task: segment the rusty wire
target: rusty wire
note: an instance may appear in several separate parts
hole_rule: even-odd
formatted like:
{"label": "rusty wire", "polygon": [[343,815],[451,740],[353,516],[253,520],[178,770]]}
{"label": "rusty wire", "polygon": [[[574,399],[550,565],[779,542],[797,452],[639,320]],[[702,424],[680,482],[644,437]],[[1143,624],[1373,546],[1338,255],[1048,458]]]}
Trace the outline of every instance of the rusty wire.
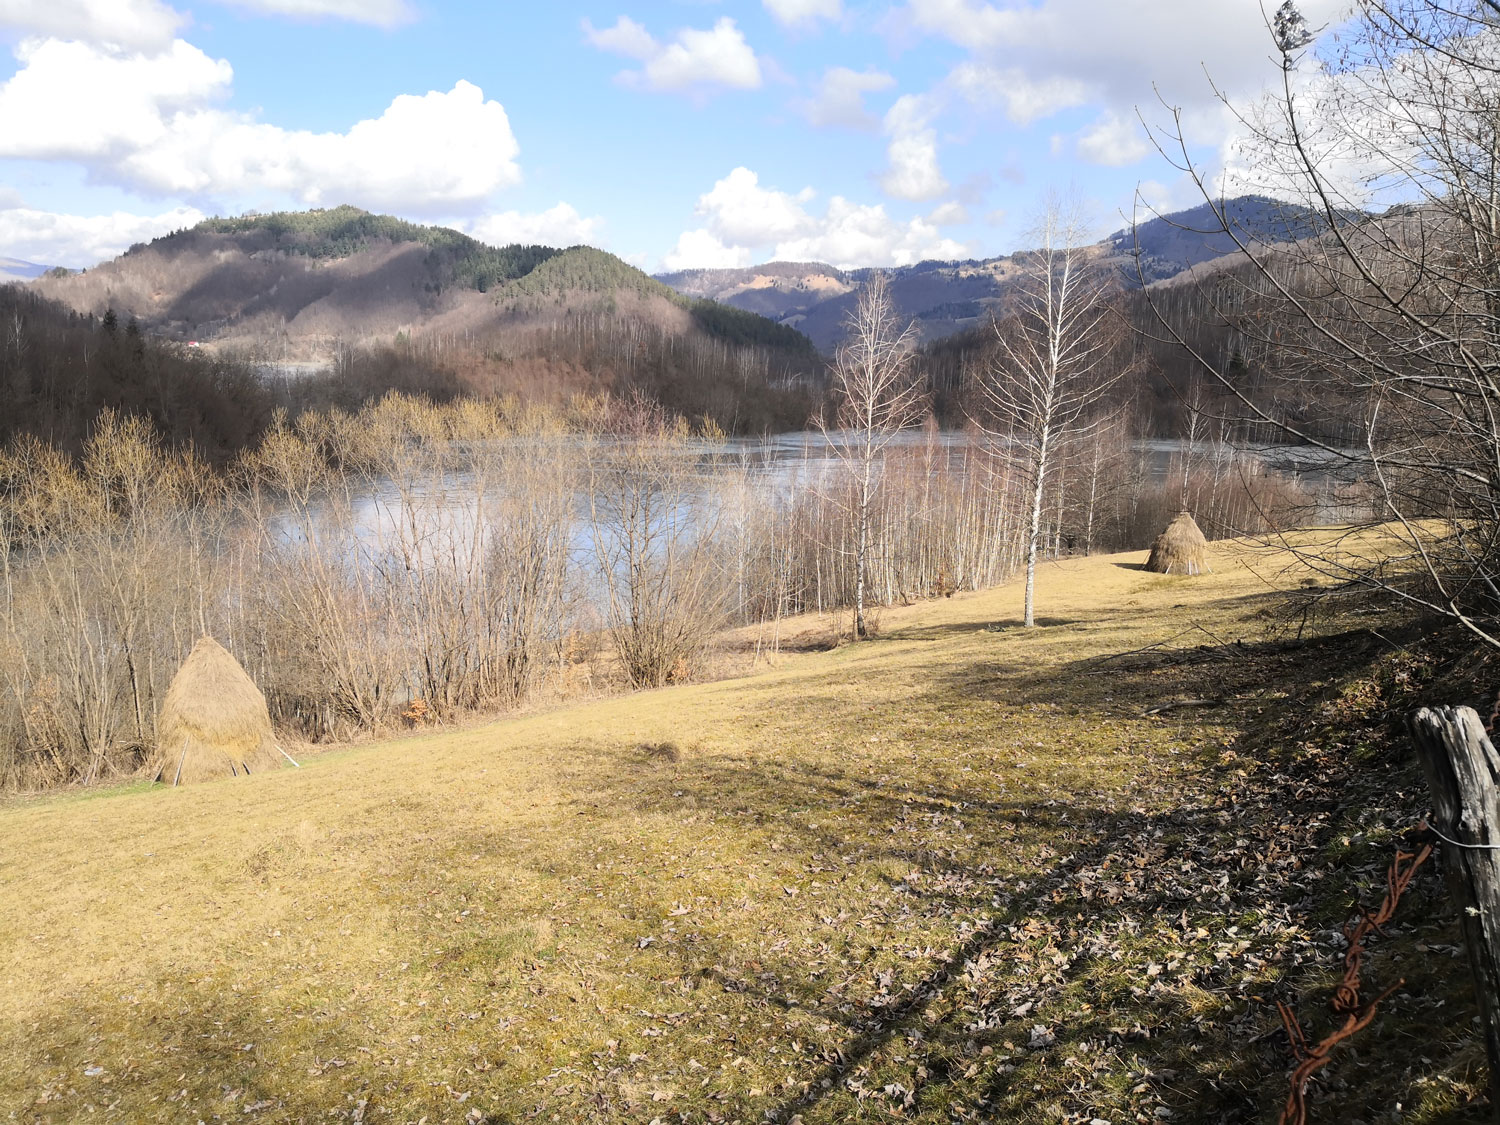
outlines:
{"label": "rusty wire", "polygon": [[1314,1073],[1330,1062],[1333,1049],[1372,1023],[1379,1005],[1405,982],[1401,979],[1369,1001],[1362,1002],[1360,973],[1366,952],[1365,943],[1371,932],[1381,933],[1381,928],[1392,918],[1407,887],[1418,868],[1430,857],[1433,847],[1428,843],[1415,853],[1398,850],[1388,871],[1386,895],[1379,910],[1373,913],[1362,911],[1357,922],[1346,923],[1343,930],[1349,945],[1344,956],[1344,975],[1330,1003],[1334,1013],[1345,1017],[1343,1023],[1314,1046],[1309,1046],[1293,1009],[1282,1001],[1277,1004],[1295,1058],[1299,1060],[1289,1079],[1289,1095],[1279,1120],[1280,1125],[1307,1125],[1306,1088]]}

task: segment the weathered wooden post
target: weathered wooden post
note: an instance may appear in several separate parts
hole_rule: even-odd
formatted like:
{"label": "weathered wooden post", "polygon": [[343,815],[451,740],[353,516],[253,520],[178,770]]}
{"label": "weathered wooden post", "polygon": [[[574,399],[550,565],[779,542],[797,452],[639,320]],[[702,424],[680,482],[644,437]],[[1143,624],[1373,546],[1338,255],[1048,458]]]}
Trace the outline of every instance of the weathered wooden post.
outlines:
{"label": "weathered wooden post", "polygon": [[1477,712],[1467,706],[1418,709],[1408,720],[1408,728],[1415,743],[1432,795],[1434,814],[1430,825],[1446,844],[1444,858],[1451,895],[1460,908],[1461,928],[1475,982],[1489,1059],[1491,1102],[1500,1121],[1500,758]]}

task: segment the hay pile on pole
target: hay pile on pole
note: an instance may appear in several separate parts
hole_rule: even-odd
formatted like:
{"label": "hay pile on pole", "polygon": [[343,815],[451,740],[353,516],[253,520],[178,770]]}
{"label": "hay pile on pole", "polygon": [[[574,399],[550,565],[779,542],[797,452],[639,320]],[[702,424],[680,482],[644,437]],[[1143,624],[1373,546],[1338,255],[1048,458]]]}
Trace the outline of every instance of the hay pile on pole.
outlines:
{"label": "hay pile on pole", "polygon": [[1145,569],[1156,573],[1188,576],[1211,573],[1207,560],[1207,540],[1189,512],[1183,509],[1154,542]]}
{"label": "hay pile on pole", "polygon": [[278,767],[286,756],[274,739],[266,699],[234,657],[207,634],[199,639],[169,686],[157,721],[158,748],[152,776],[173,785],[249,773]]}

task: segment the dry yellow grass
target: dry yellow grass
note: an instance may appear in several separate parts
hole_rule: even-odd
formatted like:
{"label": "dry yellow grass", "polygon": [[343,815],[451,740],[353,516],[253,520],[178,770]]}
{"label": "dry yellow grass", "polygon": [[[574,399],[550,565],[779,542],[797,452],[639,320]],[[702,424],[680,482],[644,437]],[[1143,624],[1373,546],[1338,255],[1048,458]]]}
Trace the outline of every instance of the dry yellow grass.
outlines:
{"label": "dry yellow grass", "polygon": [[[1033,1024],[1069,1043],[1115,1042],[1063,1013],[1088,1009],[1103,1023],[1129,1019],[1134,992],[1153,983],[1138,936],[1111,928],[1118,958],[1088,972],[1056,923],[1029,901],[1084,844],[1113,853],[1109,832],[1175,815],[1185,790],[1267,700],[1249,681],[1228,710],[1145,711],[1203,686],[1149,673],[1096,675],[1096,658],[1160,643],[1181,647],[1265,638],[1262,594],[1305,577],[1278,556],[1216,543],[1212,575],[1187,581],[1141,572],[1142,553],[1044,565],[1038,583],[1039,630],[1019,628],[1019,587],[885,611],[878,641],[794,656],[747,678],[659,690],[496,723],[323,754],[294,769],[185,788],[58,796],[0,810],[0,1116],[29,1121],[284,1121],[735,1120],[912,1116],[935,1120],[1001,1111],[1004,1120],[1060,1120],[1077,1111],[1124,1122],[1171,1103],[1182,1120],[1187,1078],[1146,1077],[1124,1046],[1027,1051]],[[951,958],[1033,985],[1051,999],[976,1031],[953,1023],[970,1005],[940,983]],[[986,926],[1016,926],[1003,957],[975,937]],[[678,761],[644,746],[668,741],[681,748]],[[946,1042],[943,1071],[922,1043]]]}

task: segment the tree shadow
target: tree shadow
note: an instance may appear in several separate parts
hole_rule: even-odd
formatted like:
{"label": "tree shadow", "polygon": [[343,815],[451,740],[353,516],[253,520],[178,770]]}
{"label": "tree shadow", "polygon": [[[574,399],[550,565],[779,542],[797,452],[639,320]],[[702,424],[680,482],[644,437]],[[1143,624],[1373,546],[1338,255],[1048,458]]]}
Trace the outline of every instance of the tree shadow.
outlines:
{"label": "tree shadow", "polygon": [[[1387,649],[1377,637],[1359,630],[1296,644],[1269,642],[1210,657],[1193,645],[1096,676],[1095,660],[1050,670],[963,668],[932,685],[932,696],[1045,702],[1060,680],[1073,685],[1067,703],[1110,723],[1130,704],[1213,689],[1223,697],[1212,721],[1233,730],[1233,751],[1186,754],[1162,776],[1156,808],[1067,797],[999,799],[936,783],[922,790],[792,761],[718,759],[700,764],[692,782],[732,798],[811,852],[842,853],[863,846],[863,863],[911,863],[914,873],[887,880],[913,914],[967,918],[974,924],[897,987],[836,992],[791,958],[748,976],[724,971],[743,951],[706,941],[693,952],[716,960],[704,979],[781,1011],[812,1011],[834,1028],[826,1060],[798,1070],[796,1090],[773,1104],[740,1107],[767,1120],[840,1121],[865,1113],[931,1120],[1032,1120],[1034,1085],[1058,1099],[1058,1070],[1080,1070],[1057,1110],[1067,1119],[1156,1120],[1161,1109],[1178,1121],[1262,1121],[1282,1103],[1292,1058],[1273,1003],[1281,999],[1313,1017],[1316,1035],[1330,1022],[1321,1007],[1339,950],[1297,935],[1310,928],[1332,929],[1348,918],[1350,897],[1376,894],[1395,842],[1349,846],[1346,814],[1379,797],[1360,773],[1372,766],[1341,749],[1315,750],[1305,740],[1334,735],[1308,720],[1338,705],[1347,680]],[[1440,1062],[1358,1073],[1359,1088],[1340,1095],[1350,1119],[1388,1101],[1423,1102],[1418,1079],[1472,1046],[1462,985],[1456,1001],[1441,968],[1424,977],[1405,969],[1409,986],[1388,1001],[1366,1044],[1399,1039],[1403,1027],[1457,1007],[1442,1041],[1423,1050]],[[1414,885],[1400,915],[1404,937],[1372,958],[1371,974],[1391,974],[1390,956],[1422,961],[1419,941],[1453,944],[1454,922],[1430,868]],[[967,854],[956,854],[947,840],[894,839],[872,846],[856,825],[828,828],[828,812],[853,806],[866,826],[961,812],[974,831]],[[983,858],[1037,843],[1065,855],[1020,879],[1002,875]],[[791,793],[817,814],[818,831],[780,815]],[[1482,1120],[1485,1109],[1475,1105],[1450,1120]],[[1410,762],[1385,760],[1377,768],[1410,772]],[[1169,968],[1165,950],[1178,947],[1183,957]],[[744,772],[754,769],[759,785],[746,789]]]}
{"label": "tree shadow", "polygon": [[[1321,1009],[1342,952],[1327,934],[1348,916],[1350,898],[1376,890],[1397,837],[1352,827],[1347,815],[1364,804],[1394,825],[1412,811],[1389,795],[1410,783],[1410,761],[1358,749],[1370,730],[1349,732],[1342,691],[1386,648],[1371,633],[1356,631],[1299,643],[1164,646],[1123,660],[1081,660],[1044,670],[980,659],[939,666],[917,700],[937,715],[961,701],[1067,707],[1123,743],[1139,737],[1146,707],[1167,697],[1215,694],[1224,700],[1212,718],[1230,742],[1153,749],[1130,790],[1056,781],[1028,789],[953,770],[899,771],[883,759],[725,750],[658,763],[606,732],[576,749],[590,770],[558,815],[578,814],[578,856],[539,854],[518,840],[499,853],[506,877],[593,870],[581,843],[704,818],[704,833],[764,842],[766,863],[790,855],[804,885],[795,899],[758,880],[750,931],[703,921],[677,937],[640,945],[625,934],[614,969],[657,988],[663,1012],[681,1004],[689,1014],[638,1045],[640,1056],[743,1055],[776,1062],[785,1083],[673,1106],[694,1119],[839,1122],[866,1117],[934,1121],[1162,1121],[1264,1121],[1285,1097],[1290,1055],[1273,1004],[1293,1003],[1319,1036],[1331,1020]],[[463,1120],[453,1068],[380,1069],[354,1047],[337,1012],[281,1053],[302,1069],[332,1057],[357,1060],[289,1090],[243,1046],[293,1034],[274,992],[181,978],[140,1003],[129,1026],[150,1029],[151,1041],[86,1030],[111,1027],[113,996],[65,1004],[32,1033],[39,1086],[80,1083],[47,1059],[93,1057],[113,1075],[157,1052],[194,1096],[180,1119],[309,1120],[351,1115],[358,1098],[436,1120]],[[1371,983],[1408,978],[1352,1052],[1338,1058],[1314,1090],[1334,1119],[1366,1119],[1399,1099],[1416,1113],[1439,1089],[1423,1084],[1474,1043],[1471,1003],[1447,990],[1425,947],[1457,945],[1433,869],[1424,869],[1367,968]],[[462,1080],[485,1093],[490,1114],[572,1120],[650,1119],[667,1111],[622,1106],[614,1092],[631,1076],[629,1045],[552,1104],[501,1068]],[[442,987],[494,959],[482,935],[469,946],[443,938]],[[444,1032],[460,1045],[504,1046],[503,1030],[456,1022]],[[788,910],[805,911],[824,953],[782,939]],[[990,756],[992,771],[1063,747],[1030,745]],[[446,842],[454,863],[484,848],[464,838]],[[728,1011],[741,1021],[715,1039],[709,1016]],[[559,1039],[556,1049],[600,1050],[600,1042]],[[941,730],[922,743],[935,760],[945,751]],[[1425,1029],[1420,1053],[1401,1041],[1415,1025]],[[600,1015],[593,1038],[621,1034]],[[1478,1105],[1443,1119],[1484,1120]],[[1368,1059],[1404,1061],[1362,1070]],[[702,1000],[683,1001],[684,981]]]}

